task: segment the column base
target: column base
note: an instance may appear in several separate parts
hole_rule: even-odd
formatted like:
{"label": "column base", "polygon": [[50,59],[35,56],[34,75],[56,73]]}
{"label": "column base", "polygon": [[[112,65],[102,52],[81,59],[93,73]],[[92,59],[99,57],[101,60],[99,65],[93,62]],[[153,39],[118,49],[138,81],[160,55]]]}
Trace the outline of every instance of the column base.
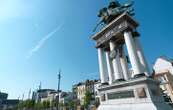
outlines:
{"label": "column base", "polygon": [[101,83],[102,86],[107,85],[109,85],[109,83],[107,82],[103,83]]}
{"label": "column base", "polygon": [[137,78],[146,77],[145,73],[140,73],[142,74],[138,74],[134,75],[134,78]]}
{"label": "column base", "polygon": [[125,79],[118,79],[114,81],[112,82],[115,83],[125,81]]}

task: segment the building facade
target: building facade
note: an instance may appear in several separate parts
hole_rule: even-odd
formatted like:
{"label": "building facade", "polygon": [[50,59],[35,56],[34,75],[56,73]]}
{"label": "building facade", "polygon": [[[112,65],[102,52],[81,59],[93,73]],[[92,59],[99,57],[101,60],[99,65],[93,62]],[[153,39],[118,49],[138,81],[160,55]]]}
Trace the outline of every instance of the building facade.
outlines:
{"label": "building facade", "polygon": [[8,94],[6,93],[4,93],[0,92],[0,110],[12,109],[17,106],[17,105],[19,102],[19,100],[17,99],[6,99],[8,98]]}
{"label": "building facade", "polygon": [[61,92],[59,95],[59,102],[64,105],[67,105],[70,101],[74,100],[74,96],[73,92]]}
{"label": "building facade", "polygon": [[96,80],[86,80],[85,82],[81,82],[73,86],[73,91],[75,95],[76,93],[76,97],[78,101],[79,99],[80,105],[83,105],[84,103],[84,99],[86,92],[88,92],[92,94],[92,98],[94,102],[95,99],[97,95],[98,97],[98,86],[102,83],[100,81]]}
{"label": "building facade", "polygon": [[156,80],[160,81],[160,87],[164,97],[165,97],[165,101],[168,103],[172,103],[173,101],[173,60],[169,59],[165,57],[161,57],[157,59],[153,67],[154,72],[154,76]]}
{"label": "building facade", "polygon": [[74,96],[72,92],[68,92],[60,91],[59,92],[53,89],[42,89],[38,90],[34,92],[33,91],[32,99],[36,101],[36,102],[40,102],[49,101],[52,106],[52,102],[60,100],[59,101],[60,105],[67,105],[69,101],[73,100],[75,96]]}
{"label": "building facade", "polygon": [[33,91],[32,99],[36,101],[37,102],[49,101],[52,102],[52,101],[57,99],[58,93],[56,90],[50,89],[42,89],[38,90],[37,89],[34,93]]}

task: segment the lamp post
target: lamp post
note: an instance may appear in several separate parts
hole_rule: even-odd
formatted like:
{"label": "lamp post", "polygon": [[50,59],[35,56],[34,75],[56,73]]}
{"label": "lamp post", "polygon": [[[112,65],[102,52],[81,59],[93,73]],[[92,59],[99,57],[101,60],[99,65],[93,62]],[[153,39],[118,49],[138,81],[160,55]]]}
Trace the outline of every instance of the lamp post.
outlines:
{"label": "lamp post", "polygon": [[59,110],[59,99],[60,95],[59,97],[60,86],[61,74],[61,70],[59,70],[58,77],[58,92],[57,105],[57,110]]}

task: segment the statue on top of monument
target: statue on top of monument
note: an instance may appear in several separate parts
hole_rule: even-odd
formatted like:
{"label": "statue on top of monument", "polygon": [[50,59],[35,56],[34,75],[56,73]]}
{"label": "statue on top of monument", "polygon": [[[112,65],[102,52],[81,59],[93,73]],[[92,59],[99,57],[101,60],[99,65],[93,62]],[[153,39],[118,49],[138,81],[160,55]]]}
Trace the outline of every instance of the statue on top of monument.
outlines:
{"label": "statue on top of monument", "polygon": [[134,14],[134,8],[133,10],[132,5],[135,3],[132,1],[130,1],[124,4],[120,4],[117,0],[111,0],[108,7],[103,7],[105,8],[100,9],[98,16],[100,19],[99,23],[97,24],[93,31],[97,31],[95,30],[97,29],[99,25],[107,25],[120,15],[121,15],[121,14],[126,12],[127,13],[131,16],[135,15]]}

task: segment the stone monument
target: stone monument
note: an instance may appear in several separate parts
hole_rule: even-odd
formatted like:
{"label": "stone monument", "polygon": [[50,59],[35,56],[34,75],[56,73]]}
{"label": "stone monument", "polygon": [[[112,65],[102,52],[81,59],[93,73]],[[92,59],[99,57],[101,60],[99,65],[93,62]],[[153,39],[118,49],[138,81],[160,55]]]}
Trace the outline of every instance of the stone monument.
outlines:
{"label": "stone monument", "polygon": [[[102,85],[99,89],[99,94],[101,103],[98,110],[154,110],[173,110],[170,106],[165,103],[160,93],[159,83],[151,78],[150,75],[151,74],[140,43],[140,36],[136,28],[140,25],[131,17],[134,15],[132,7],[132,3],[127,3],[122,5],[117,1],[111,1],[108,7],[101,9],[98,16],[101,18],[101,22],[99,24],[103,23],[105,26],[91,38],[96,41],[96,47],[98,51],[99,68],[100,72],[100,77]],[[128,52],[129,62],[126,56]],[[125,47],[126,45],[127,53]]]}

